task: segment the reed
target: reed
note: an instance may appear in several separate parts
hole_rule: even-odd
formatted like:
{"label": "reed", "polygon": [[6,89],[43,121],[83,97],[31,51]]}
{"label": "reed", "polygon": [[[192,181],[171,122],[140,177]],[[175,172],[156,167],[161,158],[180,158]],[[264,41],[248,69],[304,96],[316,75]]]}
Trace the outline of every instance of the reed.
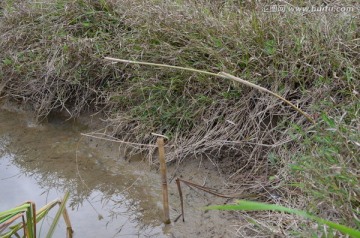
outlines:
{"label": "reed", "polygon": [[[46,237],[51,238],[56,227],[59,221],[60,216],[63,215],[65,222],[67,226],[67,238],[72,238],[73,231],[70,220],[66,208],[66,203],[69,196],[69,192],[66,192],[63,199],[61,201],[60,199],[52,201],[41,208],[37,211],[35,209],[35,203],[28,201],[16,207],[0,213],[0,238],[9,238],[13,236],[19,236],[18,232],[23,228],[24,237],[31,238],[36,238],[36,224],[40,222],[48,213],[52,209],[57,205],[60,205],[59,209],[54,219],[51,224],[48,232]],[[11,224],[20,219],[21,217],[22,221],[16,224],[11,226]]]}

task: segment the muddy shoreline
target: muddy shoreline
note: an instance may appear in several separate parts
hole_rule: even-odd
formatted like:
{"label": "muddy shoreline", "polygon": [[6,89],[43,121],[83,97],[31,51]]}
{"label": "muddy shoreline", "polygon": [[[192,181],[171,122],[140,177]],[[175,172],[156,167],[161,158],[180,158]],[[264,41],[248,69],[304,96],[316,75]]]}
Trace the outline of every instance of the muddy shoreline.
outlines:
{"label": "muddy shoreline", "polygon": [[[53,161],[62,160],[62,168],[57,165],[57,169],[63,170],[70,174],[60,174],[60,178],[70,176],[74,178],[81,178],[86,187],[95,187],[105,183],[110,187],[104,192],[111,197],[117,191],[113,176],[120,176],[123,171],[127,170],[126,174],[133,173],[128,179],[127,185],[135,189],[128,192],[141,197],[145,195],[154,202],[147,202],[143,201],[140,210],[142,214],[140,222],[147,224],[152,223],[162,227],[163,235],[167,237],[234,237],[236,233],[234,227],[238,222],[235,213],[215,211],[206,212],[200,208],[213,204],[221,204],[231,201],[191,189],[183,185],[185,216],[185,223],[180,218],[177,222],[173,222],[180,214],[180,202],[175,182],[176,177],[214,188],[220,188],[226,186],[226,181],[219,171],[217,167],[208,160],[190,159],[178,166],[174,163],[168,167],[170,206],[171,225],[166,226],[162,224],[161,191],[161,184],[157,166],[152,165],[139,155],[128,157],[121,149],[118,143],[89,138],[82,136],[79,140],[98,155],[89,155],[88,160],[94,157],[101,157],[106,159],[92,161],[91,166],[87,161],[80,172],[67,168],[75,165],[71,159],[73,152],[69,151],[69,158],[58,158],[49,156]],[[36,130],[46,130],[47,125],[63,124],[67,117],[60,114],[51,114],[46,122],[38,124],[34,120],[34,116],[27,106],[7,101],[1,103],[1,109],[18,114],[25,118],[28,127],[36,128]],[[69,124],[76,124],[78,134],[99,129],[103,125],[99,115],[93,116],[85,115]],[[102,172],[94,177],[86,172],[87,166],[100,168]],[[42,166],[35,162],[27,161],[27,166],[33,166],[32,170],[36,170]],[[50,175],[56,173],[53,166],[41,169],[47,170]],[[82,163],[81,159],[75,163],[81,167]],[[137,186],[143,182],[149,185],[143,186]],[[136,191],[138,189],[144,191]]]}

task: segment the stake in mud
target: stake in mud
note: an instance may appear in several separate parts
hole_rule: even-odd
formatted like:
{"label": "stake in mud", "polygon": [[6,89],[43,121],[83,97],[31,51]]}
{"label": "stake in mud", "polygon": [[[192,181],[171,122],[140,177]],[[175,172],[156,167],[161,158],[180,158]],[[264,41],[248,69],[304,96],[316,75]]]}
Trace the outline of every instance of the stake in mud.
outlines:
{"label": "stake in mud", "polygon": [[164,143],[164,138],[160,137],[158,137],[157,141],[159,157],[160,164],[160,168],[162,183],[163,206],[164,212],[164,222],[165,224],[169,224],[171,223],[169,215],[169,210],[168,191],[167,181],[166,168],[165,154]]}

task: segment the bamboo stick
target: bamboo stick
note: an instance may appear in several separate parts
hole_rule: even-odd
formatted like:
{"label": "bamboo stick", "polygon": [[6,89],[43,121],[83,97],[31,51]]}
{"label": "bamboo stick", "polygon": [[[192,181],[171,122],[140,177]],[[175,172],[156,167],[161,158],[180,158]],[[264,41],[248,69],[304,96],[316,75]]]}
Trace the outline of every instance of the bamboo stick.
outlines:
{"label": "bamboo stick", "polygon": [[159,153],[160,169],[162,181],[162,190],[163,200],[164,218],[164,222],[165,224],[169,224],[171,223],[169,214],[169,210],[168,191],[167,181],[166,168],[165,154],[164,143],[164,138],[160,137],[157,140],[158,150]]}
{"label": "bamboo stick", "polygon": [[303,115],[310,121],[314,124],[315,124],[315,121],[306,113],[289,101],[277,94],[267,89],[252,83],[244,80],[235,76],[229,74],[224,72],[220,72],[219,75],[222,75],[228,78],[241,83],[248,86],[264,92],[274,96],[279,99],[291,106],[293,109],[297,111]]}

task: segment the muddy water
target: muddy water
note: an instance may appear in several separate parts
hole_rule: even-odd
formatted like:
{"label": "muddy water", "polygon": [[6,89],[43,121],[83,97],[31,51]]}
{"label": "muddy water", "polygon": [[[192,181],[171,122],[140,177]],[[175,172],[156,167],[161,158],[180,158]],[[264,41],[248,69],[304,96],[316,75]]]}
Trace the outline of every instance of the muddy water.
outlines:
{"label": "muddy water", "polygon": [[[49,122],[39,125],[35,124],[30,116],[25,113],[12,112],[0,109],[0,212],[9,209],[27,200],[34,201],[38,208],[55,199],[62,197],[65,191],[70,191],[71,195],[68,204],[68,209],[74,232],[74,237],[167,237],[166,230],[161,221],[160,195],[159,186],[154,186],[154,177],[146,174],[140,165],[132,166],[122,163],[121,153],[97,148],[95,144],[81,137],[80,132],[85,131],[84,126],[71,122],[66,122],[50,118]],[[44,234],[54,215],[55,210],[39,227],[40,233]],[[65,226],[62,220],[53,237],[65,237]]]}

